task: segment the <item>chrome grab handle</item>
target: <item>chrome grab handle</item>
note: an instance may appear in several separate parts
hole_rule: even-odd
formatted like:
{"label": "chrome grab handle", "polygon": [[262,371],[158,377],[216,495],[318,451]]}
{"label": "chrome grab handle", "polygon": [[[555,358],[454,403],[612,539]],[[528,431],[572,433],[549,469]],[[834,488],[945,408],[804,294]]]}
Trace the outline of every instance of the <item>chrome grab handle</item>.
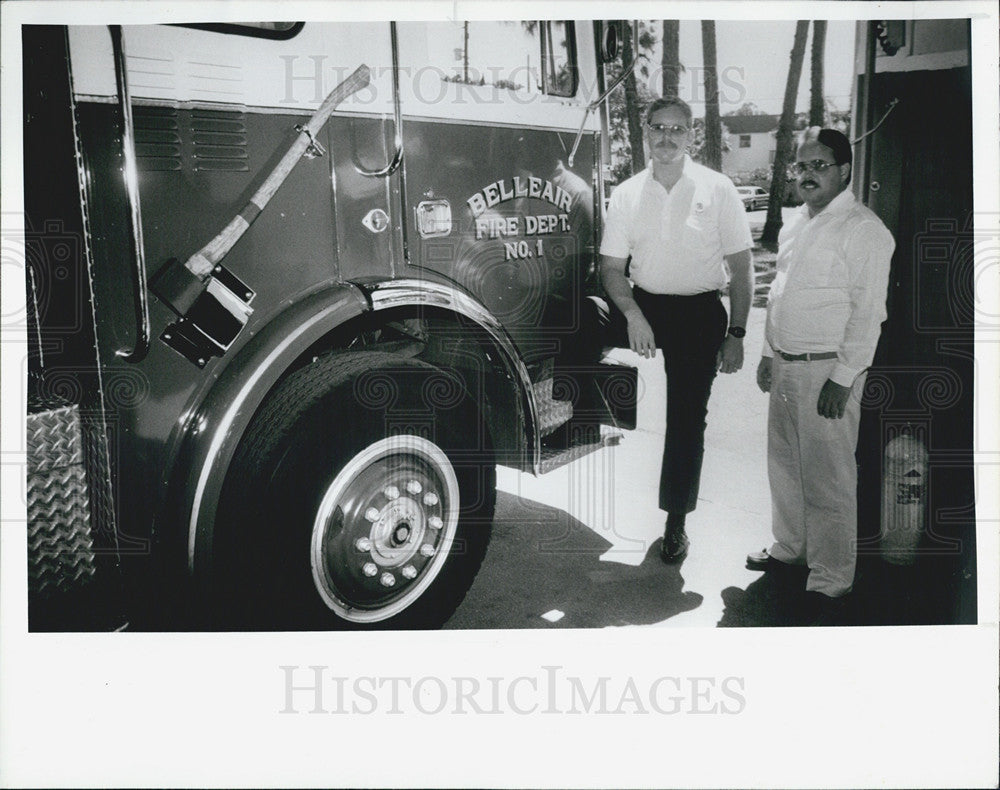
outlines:
{"label": "chrome grab handle", "polygon": [[403,146],[401,130],[402,122],[399,89],[397,29],[395,22],[390,22],[392,71],[393,110],[395,131],[394,142],[395,151],[391,159],[385,167],[375,170],[367,170],[359,162],[356,157],[356,148],[354,155],[354,165],[356,172],[365,177],[378,178],[389,176],[399,168],[403,158]]}
{"label": "chrome grab handle", "polygon": [[135,343],[131,350],[119,349],[116,354],[132,364],[143,360],[150,349],[150,323],[148,305],[144,248],[141,221],[141,210],[135,154],[134,124],[127,78],[126,60],[121,25],[109,25],[112,43],[118,96],[121,113],[122,152],[124,161],[124,179],[129,207],[129,226],[134,274],[133,285],[136,331]]}

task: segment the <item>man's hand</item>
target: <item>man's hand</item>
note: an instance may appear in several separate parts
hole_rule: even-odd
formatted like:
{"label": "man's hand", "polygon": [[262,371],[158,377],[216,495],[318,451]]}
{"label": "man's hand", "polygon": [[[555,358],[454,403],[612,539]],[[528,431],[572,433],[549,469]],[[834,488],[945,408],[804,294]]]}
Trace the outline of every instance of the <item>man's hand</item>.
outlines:
{"label": "man's hand", "polygon": [[842,386],[828,379],[824,384],[819,395],[817,407],[817,413],[821,416],[832,419],[839,419],[843,417],[851,388]]}
{"label": "man's hand", "polygon": [[744,360],[743,340],[727,334],[717,355],[716,364],[716,369],[724,373],[732,373],[736,372],[742,368]]}
{"label": "man's hand", "polygon": [[653,332],[649,324],[640,310],[637,308],[626,313],[628,336],[631,350],[646,358],[652,358],[656,352],[656,345]]}
{"label": "man's hand", "polygon": [[758,386],[762,392],[766,393],[770,392],[772,381],[772,358],[763,355],[758,365],[756,377]]}

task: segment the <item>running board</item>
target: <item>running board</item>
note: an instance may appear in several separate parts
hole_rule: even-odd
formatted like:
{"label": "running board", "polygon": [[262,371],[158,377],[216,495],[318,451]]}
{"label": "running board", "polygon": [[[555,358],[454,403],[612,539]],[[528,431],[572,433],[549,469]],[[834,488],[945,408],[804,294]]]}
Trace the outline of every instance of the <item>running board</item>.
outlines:
{"label": "running board", "polygon": [[592,429],[596,426],[588,426],[588,430],[578,431],[572,431],[575,435],[568,445],[560,447],[547,446],[543,444],[539,469],[539,475],[545,474],[566,465],[587,455],[609,447],[618,445],[622,437],[622,433],[616,429],[605,426],[599,426],[599,434]]}

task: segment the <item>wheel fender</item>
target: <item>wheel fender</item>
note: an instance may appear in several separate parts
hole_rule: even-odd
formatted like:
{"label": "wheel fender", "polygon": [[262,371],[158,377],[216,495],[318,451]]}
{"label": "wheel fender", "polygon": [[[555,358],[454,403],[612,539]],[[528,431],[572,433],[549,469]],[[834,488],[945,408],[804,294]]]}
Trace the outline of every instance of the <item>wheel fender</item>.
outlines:
{"label": "wheel fender", "polygon": [[212,533],[219,494],[237,446],[255,412],[277,381],[308,348],[338,326],[370,309],[370,304],[362,291],[348,283],[311,294],[278,314],[240,350],[205,397],[189,412],[181,424],[165,512],[168,521],[186,521],[188,573],[198,575],[211,567]]}
{"label": "wheel fender", "polygon": [[487,334],[504,365],[508,378],[517,385],[520,397],[518,417],[523,427],[525,445],[530,451],[530,468],[536,475],[540,472],[541,438],[538,428],[538,412],[530,376],[515,343],[499,320],[478,300],[466,290],[451,282],[434,280],[432,271],[420,279],[402,279],[357,283],[366,293],[375,312],[401,306],[416,305],[439,307],[461,315],[473,321]]}

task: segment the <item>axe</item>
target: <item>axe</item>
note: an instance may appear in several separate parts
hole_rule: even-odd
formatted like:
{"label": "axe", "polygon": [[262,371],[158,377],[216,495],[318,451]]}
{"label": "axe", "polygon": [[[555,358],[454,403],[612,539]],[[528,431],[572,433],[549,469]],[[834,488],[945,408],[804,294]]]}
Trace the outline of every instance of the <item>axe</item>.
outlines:
{"label": "axe", "polygon": [[299,135],[270,174],[241,211],[210,241],[181,264],[178,259],[170,259],[151,280],[150,289],[181,318],[164,331],[162,339],[200,366],[204,366],[207,356],[220,354],[229,347],[253,311],[249,304],[255,293],[219,264],[263,210],[303,155],[320,156],[325,152],[315,138],[336,107],[351,95],[367,86],[370,81],[370,69],[362,64],[329,94],[305,125],[296,126]]}

